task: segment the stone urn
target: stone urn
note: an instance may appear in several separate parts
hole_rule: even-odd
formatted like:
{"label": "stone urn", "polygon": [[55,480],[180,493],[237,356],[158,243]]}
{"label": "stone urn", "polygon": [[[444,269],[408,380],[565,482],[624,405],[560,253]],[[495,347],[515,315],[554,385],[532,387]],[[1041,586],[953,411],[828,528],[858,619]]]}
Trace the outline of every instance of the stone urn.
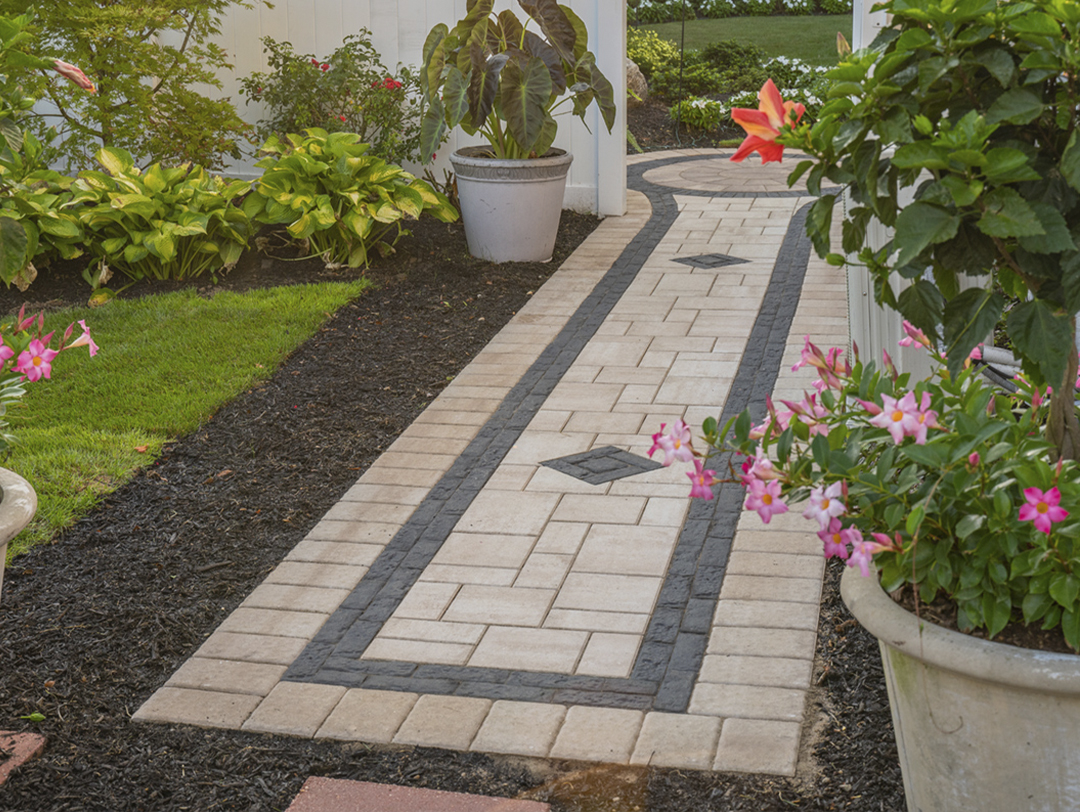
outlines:
{"label": "stone urn", "polygon": [[552,257],[561,215],[567,176],[573,156],[563,150],[553,149],[539,159],[498,159],[485,156],[489,150],[485,147],[467,147],[454,152],[450,158],[455,174],[460,207],[469,250],[472,255],[495,262],[516,261],[548,261]]}
{"label": "stone urn", "polygon": [[879,640],[909,812],[959,812],[963,810],[1023,810],[1027,812],[1064,812],[1080,805],[1080,656],[1031,650],[982,639],[936,626],[899,607],[881,588],[876,577],[866,577],[849,567],[840,581],[843,600],[857,620]]}
{"label": "stone urn", "polygon": [[23,530],[33,517],[37,508],[37,499],[36,492],[25,479],[9,470],[0,467],[0,523],[0,590],[2,590],[3,575],[8,543]]}

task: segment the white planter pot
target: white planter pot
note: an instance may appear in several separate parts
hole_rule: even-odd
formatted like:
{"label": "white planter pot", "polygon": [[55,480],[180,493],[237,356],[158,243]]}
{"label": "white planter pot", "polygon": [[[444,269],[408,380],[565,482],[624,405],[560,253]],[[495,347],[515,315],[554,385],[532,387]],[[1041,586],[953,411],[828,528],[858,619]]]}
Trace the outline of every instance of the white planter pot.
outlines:
{"label": "white planter pot", "polygon": [[567,175],[573,156],[561,150],[552,150],[554,154],[537,159],[507,160],[482,157],[485,147],[467,147],[452,153],[450,160],[455,172],[459,201],[469,249],[472,255],[495,262],[514,261],[549,261],[553,252],[561,214]]}
{"label": "white planter pot", "polygon": [[0,588],[1,590],[8,543],[31,521],[37,509],[37,499],[36,492],[25,479],[9,470],[0,468],[0,535]]}
{"label": "white planter pot", "polygon": [[932,625],[899,607],[881,588],[876,577],[866,578],[849,568],[841,580],[841,597],[858,621],[879,640],[892,712],[909,812],[978,812],[993,810],[1022,810],[1026,812],[1061,812],[1080,809],[1080,656],[1035,651],[980,639]]}

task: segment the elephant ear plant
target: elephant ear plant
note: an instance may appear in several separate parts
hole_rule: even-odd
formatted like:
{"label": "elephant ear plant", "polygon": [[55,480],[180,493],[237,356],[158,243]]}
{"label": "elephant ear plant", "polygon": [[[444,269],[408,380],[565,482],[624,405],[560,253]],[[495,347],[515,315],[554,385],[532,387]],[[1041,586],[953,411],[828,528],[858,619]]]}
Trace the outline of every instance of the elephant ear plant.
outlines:
{"label": "elephant ear plant", "polygon": [[[943,341],[950,372],[955,375],[971,351],[992,332],[1009,304],[1005,329],[1030,381],[1052,387],[1051,413],[1045,433],[1061,458],[1080,456],[1080,426],[1073,403],[1077,368],[1074,315],[1080,308],[1080,113],[1080,4],[1059,0],[1001,3],[991,0],[893,0],[880,6],[892,19],[870,47],[847,56],[831,73],[831,98],[814,122],[786,128],[777,141],[814,157],[799,164],[791,180],[806,173],[808,188],[817,195],[826,180],[849,194],[842,243],[844,253],[857,256],[872,274],[877,302],[896,309],[934,341]],[[818,252],[840,265],[845,258],[830,253],[829,228],[839,194],[821,195],[808,216],[808,231]],[[874,218],[893,230],[892,241],[876,251],[867,238],[867,227]]]}
{"label": "elephant ear plant", "polygon": [[[550,148],[558,129],[553,113],[560,104],[571,101],[574,114],[583,119],[594,99],[609,133],[615,121],[614,88],[596,65],[596,58],[587,48],[587,29],[570,7],[548,0],[518,0],[528,16],[524,24],[511,9],[493,14],[493,0],[469,0],[466,16],[451,29],[442,23],[433,28],[424,45],[421,81],[426,109],[422,125],[422,153],[432,158],[446,131],[460,125],[469,136],[479,133],[490,143],[492,158],[509,159],[541,158]],[[540,33],[526,29],[529,22],[535,22]]]}

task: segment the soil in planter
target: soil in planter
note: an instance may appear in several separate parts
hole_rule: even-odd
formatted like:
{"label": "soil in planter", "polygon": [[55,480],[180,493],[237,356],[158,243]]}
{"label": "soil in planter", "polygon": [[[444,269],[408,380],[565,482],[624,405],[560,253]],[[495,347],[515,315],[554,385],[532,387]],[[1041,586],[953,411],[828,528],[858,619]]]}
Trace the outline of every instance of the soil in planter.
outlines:
{"label": "soil in planter", "polygon": [[[318,775],[549,801],[556,812],[853,810],[859,812],[900,811],[904,805],[876,642],[849,618],[837,595],[835,566],[828,571],[803,757],[795,779],[644,768],[629,769],[558,763],[537,766],[519,760],[422,748],[384,748],[167,725],[132,725],[129,715],[174,672],[468,360],[481,349],[594,225],[595,219],[565,215],[553,263],[492,265],[468,257],[460,225],[427,224],[391,258],[368,272],[380,287],[343,308],[269,379],[225,407],[198,431],[171,444],[163,456],[53,543],[17,559],[9,569],[0,603],[0,729],[31,730],[48,736],[46,751],[0,786],[0,811],[88,810],[167,812],[174,810],[284,811],[307,776]],[[195,283],[206,296],[222,289],[346,277],[346,272],[326,273],[317,262],[288,263],[249,257],[245,266],[216,284]],[[1,299],[6,313],[26,301],[83,302],[87,292],[78,275]],[[153,292],[135,287],[124,296]]]}

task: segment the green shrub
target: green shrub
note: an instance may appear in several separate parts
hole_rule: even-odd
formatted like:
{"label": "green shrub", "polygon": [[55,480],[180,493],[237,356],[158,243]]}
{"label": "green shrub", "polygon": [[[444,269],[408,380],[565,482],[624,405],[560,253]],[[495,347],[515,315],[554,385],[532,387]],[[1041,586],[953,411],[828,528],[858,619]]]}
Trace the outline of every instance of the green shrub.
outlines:
{"label": "green shrub", "polygon": [[5,284],[15,284],[21,290],[26,290],[36,277],[37,269],[34,263],[47,262],[54,258],[73,259],[81,256],[84,233],[80,221],[70,206],[72,195],[69,188],[73,180],[51,170],[41,170],[9,184],[5,196],[0,199],[0,240],[4,245],[4,250],[15,249],[21,253],[21,259],[13,259],[11,267],[16,271],[10,278],[4,278]]}
{"label": "green shrub", "polygon": [[692,98],[684,100],[669,108],[669,115],[672,120],[676,120],[690,129],[703,132],[714,130],[725,124],[730,124],[727,105],[715,100],[700,98]]}
{"label": "green shrub", "polygon": [[[210,168],[223,167],[226,156],[240,158],[248,129],[228,99],[211,99],[193,89],[202,86],[221,88],[217,73],[230,67],[227,53],[211,40],[220,30],[220,17],[233,0],[78,0],[37,3],[35,25],[54,54],[80,67],[97,85],[97,93],[88,93],[76,85],[47,73],[23,69],[20,78],[30,96],[51,102],[53,107],[28,122],[43,143],[51,142],[46,133],[54,129],[60,136],[52,142],[50,159],[62,159],[69,168],[89,168],[99,147],[118,147],[146,160],[173,164],[188,161]],[[0,13],[21,13],[34,5],[31,0],[0,0]],[[239,5],[251,7],[249,0],[238,0]]]}
{"label": "green shrub", "polygon": [[688,61],[681,74],[678,65],[655,73],[649,83],[650,93],[668,99],[675,99],[679,97],[706,96],[725,92],[725,82],[731,78],[725,79],[721,72],[710,66],[696,61],[690,62],[692,54],[696,59],[696,52],[687,51]]}
{"label": "green shrub", "polygon": [[755,44],[744,43],[734,40],[723,40],[711,43],[703,48],[699,54],[702,61],[719,71],[731,71],[746,70],[761,67],[767,58],[766,52]]}
{"label": "green shrub", "polygon": [[735,15],[737,12],[735,4],[732,0],[707,0],[702,5],[701,9],[698,13],[698,17],[714,18],[723,18]]}
{"label": "green shrub", "polygon": [[359,141],[370,145],[372,154],[391,162],[420,161],[420,85],[418,75],[408,67],[400,67],[396,75],[384,66],[370,41],[370,32],[363,28],[358,35],[349,35],[333,53],[321,60],[310,54],[295,54],[290,42],[278,42],[269,36],[262,39],[271,70],[267,73],[256,73],[241,81],[241,94],[265,107],[268,117],[259,121],[259,139],[280,138],[315,127],[331,132],[354,132]]}
{"label": "green shrub", "polygon": [[184,279],[231,268],[238,260],[252,233],[248,216],[232,202],[250,189],[250,183],[239,181],[227,182],[200,167],[186,164],[168,169],[156,163],[144,171],[135,166],[131,154],[117,148],[102,148],[95,158],[106,171],[84,170],[72,185],[74,205],[83,204],[77,214],[86,232],[89,251],[102,262],[92,284],[103,284],[108,278],[109,269],[117,269],[133,279]]}
{"label": "green shrub", "polygon": [[668,40],[662,38],[654,31],[646,29],[632,29],[627,29],[627,56],[636,63],[648,81],[654,73],[665,68],[671,67],[678,68],[680,56],[680,48]]}
{"label": "green shrub", "polygon": [[773,14],[777,10],[778,0],[737,0],[737,6],[739,14],[749,16],[768,16]]}
{"label": "green shrub", "polygon": [[852,0],[819,0],[820,7],[823,12],[827,14],[848,14],[852,13]]}
{"label": "green shrub", "polygon": [[284,142],[274,136],[259,150],[267,155],[255,165],[264,171],[244,203],[244,212],[254,220],[265,224],[286,224],[289,237],[309,244],[313,255],[321,256],[328,265],[368,266],[372,248],[386,255],[400,236],[408,233],[403,226],[406,217],[417,218],[425,211],[443,222],[455,221],[458,215],[447,199],[425,182],[374,155],[368,155],[369,145],[360,143],[356,133],[330,133],[320,128],[309,128],[306,135],[289,134]]}

